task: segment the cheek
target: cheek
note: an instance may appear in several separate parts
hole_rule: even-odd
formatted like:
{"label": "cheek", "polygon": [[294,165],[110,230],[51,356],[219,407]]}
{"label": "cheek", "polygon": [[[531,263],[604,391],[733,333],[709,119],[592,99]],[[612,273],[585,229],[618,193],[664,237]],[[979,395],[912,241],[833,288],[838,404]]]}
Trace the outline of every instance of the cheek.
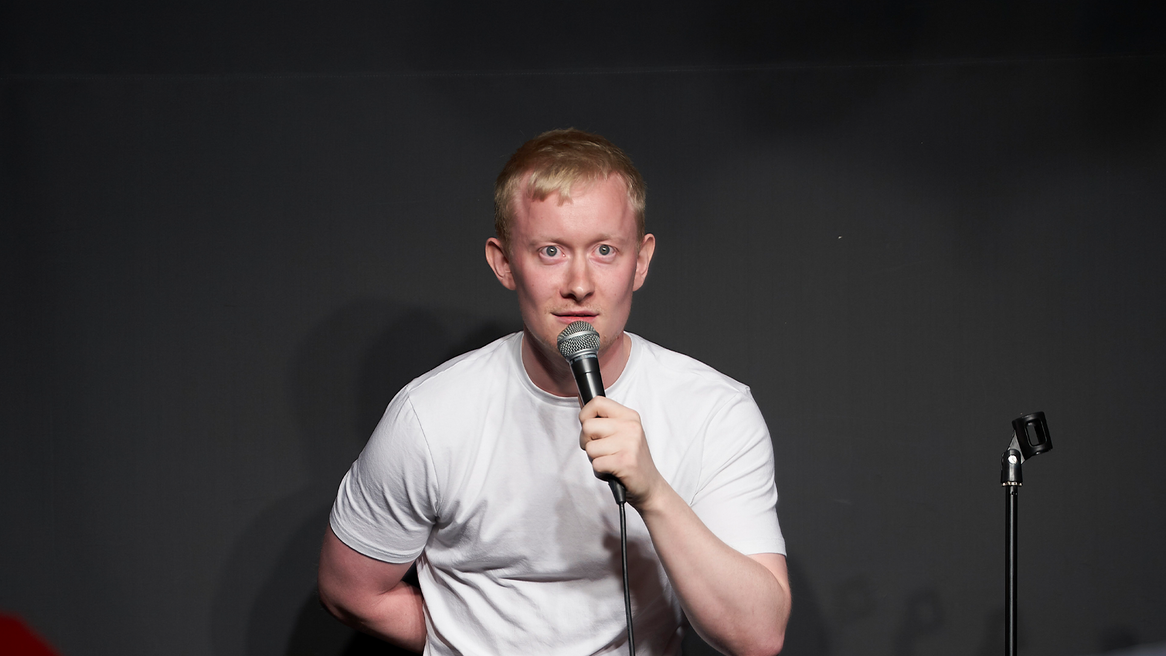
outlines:
{"label": "cheek", "polygon": [[637,280],[635,266],[629,267],[621,267],[617,270],[612,271],[610,276],[607,276],[604,282],[604,288],[609,290],[609,294],[613,297],[618,297],[630,294],[636,286]]}
{"label": "cheek", "polygon": [[537,275],[529,275],[529,270],[520,276],[516,276],[517,288],[520,297],[529,302],[538,303],[543,301],[553,295],[555,288],[554,281],[542,271]]}

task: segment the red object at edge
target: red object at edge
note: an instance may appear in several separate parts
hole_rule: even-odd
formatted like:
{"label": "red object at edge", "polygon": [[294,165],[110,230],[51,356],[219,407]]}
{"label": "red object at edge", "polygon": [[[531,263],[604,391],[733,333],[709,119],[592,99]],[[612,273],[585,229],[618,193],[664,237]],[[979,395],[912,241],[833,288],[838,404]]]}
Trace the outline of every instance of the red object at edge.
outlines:
{"label": "red object at edge", "polygon": [[6,656],[58,656],[58,652],[53,649],[41,638],[37,635],[19,618],[0,614],[0,651]]}

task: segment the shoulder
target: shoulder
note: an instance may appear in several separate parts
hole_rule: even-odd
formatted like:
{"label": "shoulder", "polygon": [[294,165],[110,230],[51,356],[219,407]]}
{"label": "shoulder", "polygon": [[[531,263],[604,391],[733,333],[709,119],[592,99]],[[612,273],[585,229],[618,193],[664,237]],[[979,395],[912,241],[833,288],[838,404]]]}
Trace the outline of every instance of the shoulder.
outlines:
{"label": "shoulder", "polygon": [[451,359],[410,382],[402,391],[415,398],[435,394],[441,394],[448,389],[474,386],[489,387],[494,376],[508,375],[508,370],[518,363],[521,333],[512,333],[480,348],[468,352]]}
{"label": "shoulder", "polygon": [[653,387],[658,388],[662,386],[679,388],[700,394],[715,393],[719,395],[738,396],[750,396],[750,391],[748,386],[718,371],[712,367],[690,356],[663,347],[639,336],[629,333],[633,341],[633,376],[647,378]]}
{"label": "shoulder", "polygon": [[520,351],[521,333],[512,333],[484,346],[451,359],[413,380],[398,392],[390,406],[407,406],[407,412],[423,423],[449,414],[453,408],[469,409],[480,403],[487,404],[505,389],[512,387],[521,366]]}
{"label": "shoulder", "polygon": [[429,438],[442,434],[440,429],[452,421],[469,416],[482,407],[488,407],[494,398],[490,395],[500,388],[496,381],[508,379],[507,368],[511,366],[518,350],[513,340],[521,338],[520,332],[500,338],[485,346],[458,356],[414,379],[399,391],[390,402],[369,441],[366,453],[384,448],[390,453],[405,443],[419,445],[429,442]]}

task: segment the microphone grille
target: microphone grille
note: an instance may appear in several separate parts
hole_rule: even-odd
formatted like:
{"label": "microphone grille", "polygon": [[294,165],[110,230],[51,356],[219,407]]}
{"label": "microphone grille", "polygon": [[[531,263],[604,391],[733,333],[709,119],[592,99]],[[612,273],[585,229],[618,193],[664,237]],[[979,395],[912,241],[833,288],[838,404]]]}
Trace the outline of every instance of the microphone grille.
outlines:
{"label": "microphone grille", "polygon": [[593,326],[585,321],[575,321],[568,325],[559,335],[557,339],[557,345],[562,356],[568,360],[572,360],[581,353],[588,351],[593,351],[597,353],[600,345],[600,336]]}

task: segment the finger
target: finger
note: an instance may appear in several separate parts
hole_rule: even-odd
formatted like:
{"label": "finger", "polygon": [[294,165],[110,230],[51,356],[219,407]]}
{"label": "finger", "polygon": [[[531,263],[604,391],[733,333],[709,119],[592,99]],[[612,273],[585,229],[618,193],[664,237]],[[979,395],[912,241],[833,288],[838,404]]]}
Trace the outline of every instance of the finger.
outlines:
{"label": "finger", "polygon": [[600,417],[616,419],[639,419],[638,413],[606,397],[595,397],[580,410],[579,417],[581,422],[591,418]]}
{"label": "finger", "polygon": [[603,479],[620,476],[627,470],[624,453],[618,450],[612,450],[605,447],[604,443],[594,442],[592,448],[587,451],[592,467],[594,476]]}
{"label": "finger", "polygon": [[589,458],[593,462],[598,458],[614,455],[621,451],[621,446],[613,440],[598,440],[589,442],[584,446],[584,450],[587,454]]}
{"label": "finger", "polygon": [[600,439],[607,437],[616,433],[629,424],[623,420],[619,420],[603,417],[589,418],[581,424],[581,430],[593,439]]}
{"label": "finger", "polygon": [[578,415],[581,423],[593,418],[600,417],[600,408],[604,406],[605,397],[596,397],[582,407]]}
{"label": "finger", "polygon": [[608,480],[619,479],[617,461],[615,456],[603,456],[592,461],[593,475],[600,480]]}
{"label": "finger", "polygon": [[580,447],[585,448],[588,443],[598,440],[602,440],[610,437],[616,434],[619,429],[619,422],[607,418],[597,417],[586,420],[582,425],[580,433]]}

